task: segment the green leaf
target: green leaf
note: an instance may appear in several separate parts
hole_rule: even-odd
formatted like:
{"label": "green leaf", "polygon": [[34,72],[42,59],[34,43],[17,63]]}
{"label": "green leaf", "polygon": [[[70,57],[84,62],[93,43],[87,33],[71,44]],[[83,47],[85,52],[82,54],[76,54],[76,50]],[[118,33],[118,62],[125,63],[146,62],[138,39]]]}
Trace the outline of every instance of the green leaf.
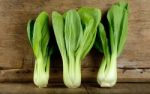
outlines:
{"label": "green leaf", "polygon": [[48,55],[49,50],[47,49],[49,49],[48,45],[50,38],[49,25],[48,21],[49,21],[48,19],[45,23],[45,24],[41,32],[42,32],[43,36],[42,34],[41,47],[42,53],[44,57]]}
{"label": "green leaf", "polygon": [[95,39],[94,47],[99,51],[102,53],[103,53],[103,50],[101,41],[99,31],[97,29],[96,41]]}
{"label": "green leaf", "polygon": [[[98,30],[99,28],[98,33],[99,37],[100,35],[100,41],[102,42],[99,42],[103,44],[99,44],[103,46],[102,47],[104,54],[105,57],[110,58],[109,46],[108,41],[105,30],[103,24],[100,23],[99,26]],[[108,61],[107,60],[107,62],[108,62]]]}
{"label": "green leaf", "polygon": [[65,38],[66,48],[68,52],[68,54],[70,53],[74,54],[76,51],[78,47],[80,42],[81,42],[81,39],[83,35],[83,32],[81,22],[80,17],[77,12],[76,10],[70,10],[66,13],[65,20],[65,30],[64,28]]}
{"label": "green leaf", "polygon": [[34,20],[29,20],[27,24],[27,33],[29,41],[32,47],[32,42],[33,34],[34,22]]}
{"label": "green leaf", "polygon": [[119,32],[120,28],[120,25],[122,16],[120,8],[117,6],[112,6],[108,12],[107,17],[109,24],[110,39],[111,47],[111,51],[112,51],[116,50],[118,42],[119,36],[120,30]]}
{"label": "green leaf", "polygon": [[[113,51],[120,51],[117,53],[119,53],[119,55],[122,50],[123,46],[125,42],[126,37],[127,35],[128,17],[127,13],[128,13],[126,10],[127,6],[126,4],[128,3],[121,2],[119,3],[114,5],[110,8],[108,12],[107,17],[109,24],[110,40],[111,46],[111,50],[113,54]],[[124,38],[121,37],[124,36]],[[127,30],[124,30],[125,29]]]}
{"label": "green leaf", "polygon": [[63,16],[57,12],[53,11],[55,12],[52,12],[52,22],[55,36],[57,44],[60,50],[61,55],[66,55],[65,39],[64,36],[64,23]]}
{"label": "green leaf", "polygon": [[100,30],[104,30],[104,27],[102,23],[100,23],[97,29],[97,33],[96,38],[94,45],[94,46],[99,52],[104,53],[101,39]]}
{"label": "green leaf", "polygon": [[[43,34],[44,32],[48,32],[45,27],[45,25],[47,25],[48,18],[48,14],[45,12],[41,12],[43,13],[40,13],[35,22],[33,36],[33,48],[35,56],[38,57],[40,55],[42,55],[42,49],[46,49],[44,48],[42,48],[42,44]],[[46,31],[43,31],[44,30]]]}
{"label": "green leaf", "polygon": [[80,8],[78,11],[79,14],[81,18],[82,23],[82,27],[84,27],[83,30],[84,28],[83,32],[84,32],[82,39],[82,43],[81,41],[80,46],[77,53],[78,55],[79,53],[82,60],[90,50],[92,47],[94,43],[96,36],[96,35],[98,24],[100,21],[101,17],[101,13],[99,9],[95,8],[83,7],[84,8]]}
{"label": "green leaf", "polygon": [[123,13],[121,14],[123,14],[121,26],[121,28],[120,32],[121,30],[120,37],[118,44],[118,52],[117,50],[118,54],[117,52],[118,56],[121,54],[121,53],[123,49],[127,38],[128,28],[128,7],[127,3],[123,4],[125,3],[122,4],[123,8]]}

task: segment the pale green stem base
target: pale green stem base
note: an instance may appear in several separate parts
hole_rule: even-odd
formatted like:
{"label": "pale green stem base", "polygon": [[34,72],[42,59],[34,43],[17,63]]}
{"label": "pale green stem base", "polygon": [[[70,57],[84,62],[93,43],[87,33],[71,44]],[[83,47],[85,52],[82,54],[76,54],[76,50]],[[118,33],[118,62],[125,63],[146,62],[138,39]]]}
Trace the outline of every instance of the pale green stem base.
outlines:
{"label": "pale green stem base", "polygon": [[45,87],[47,86],[49,78],[49,74],[50,60],[48,59],[46,63],[45,61],[44,63],[43,58],[37,58],[35,61],[34,76],[33,78],[34,84],[40,88]]}
{"label": "pale green stem base", "polygon": [[97,78],[97,82],[99,83],[101,87],[111,87],[115,85],[117,80],[117,54],[113,53],[115,54],[112,54],[110,63],[106,62],[106,60],[104,57],[102,63],[98,72]]}
{"label": "pale green stem base", "polygon": [[[67,59],[66,61],[64,57],[63,62],[63,76],[64,84],[69,88],[76,88],[80,86],[81,82],[81,64],[79,63],[81,63],[79,59],[77,59],[73,62],[71,62],[67,63]],[[67,65],[70,64],[72,65]],[[73,65],[75,66],[72,66]],[[73,67],[75,68],[72,68]]]}

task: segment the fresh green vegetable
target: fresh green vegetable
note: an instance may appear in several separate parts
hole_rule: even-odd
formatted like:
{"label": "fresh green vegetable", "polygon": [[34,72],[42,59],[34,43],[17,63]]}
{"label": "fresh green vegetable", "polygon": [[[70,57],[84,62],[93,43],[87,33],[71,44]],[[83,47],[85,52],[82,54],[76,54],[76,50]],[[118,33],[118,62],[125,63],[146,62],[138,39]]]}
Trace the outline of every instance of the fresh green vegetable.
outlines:
{"label": "fresh green vegetable", "polygon": [[35,21],[34,20],[30,20],[28,21],[27,30],[28,38],[32,48],[33,48],[33,51],[35,56],[35,60],[34,75],[33,79],[36,86],[37,85],[39,87],[46,87],[48,83],[49,77],[50,61],[50,56],[52,52],[52,47],[48,47],[50,46],[49,43],[50,39],[49,24],[48,14],[45,12],[41,12],[43,13],[40,13],[38,17],[37,17]]}
{"label": "fresh green vegetable", "polygon": [[103,24],[100,23],[98,29],[98,33],[96,39],[95,45],[96,47],[99,51],[104,53],[104,58],[103,56],[102,62],[100,68],[98,72],[97,79],[98,83],[102,86],[100,87],[110,87],[114,86],[117,80],[117,58],[120,54],[122,51],[124,47],[127,36],[128,28],[128,4],[124,2],[119,2],[111,7],[108,12],[107,17],[109,25],[109,32],[106,33],[104,28]]}
{"label": "fresh green vegetable", "polygon": [[73,9],[68,11],[63,15],[57,12],[53,12],[52,15],[52,21],[55,37],[61,54],[63,62],[63,79],[66,86],[70,88],[75,88],[80,86],[81,82],[81,62],[93,46],[96,36],[97,26],[98,28],[98,23],[100,22],[101,14],[100,10],[96,8],[92,8],[85,7],[81,8],[77,11]]}

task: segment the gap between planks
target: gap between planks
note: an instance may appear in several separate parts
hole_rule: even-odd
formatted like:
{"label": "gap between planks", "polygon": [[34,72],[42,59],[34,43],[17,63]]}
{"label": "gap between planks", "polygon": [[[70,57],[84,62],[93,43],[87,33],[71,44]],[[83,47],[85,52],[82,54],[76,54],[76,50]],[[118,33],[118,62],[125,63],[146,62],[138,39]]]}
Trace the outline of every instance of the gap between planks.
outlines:
{"label": "gap between planks", "polygon": [[[127,70],[123,69],[118,69],[118,82],[150,82],[150,69],[125,69]],[[0,82],[30,82],[32,81],[33,73],[33,69],[10,69],[8,70],[0,70]],[[82,81],[85,82],[96,82],[96,79],[98,68],[82,68]],[[50,80],[48,81],[53,82],[63,82],[62,75],[63,70],[59,68],[51,68],[50,71]]]}
{"label": "gap between planks", "polygon": [[80,88],[72,89],[65,87],[64,84],[60,83],[57,83],[49,84],[47,88],[38,88],[32,83],[0,83],[0,93],[7,94],[80,94],[78,93],[83,94],[150,94],[150,83],[117,83],[114,87],[108,88],[100,88],[100,86],[98,84],[94,83],[83,83]]}

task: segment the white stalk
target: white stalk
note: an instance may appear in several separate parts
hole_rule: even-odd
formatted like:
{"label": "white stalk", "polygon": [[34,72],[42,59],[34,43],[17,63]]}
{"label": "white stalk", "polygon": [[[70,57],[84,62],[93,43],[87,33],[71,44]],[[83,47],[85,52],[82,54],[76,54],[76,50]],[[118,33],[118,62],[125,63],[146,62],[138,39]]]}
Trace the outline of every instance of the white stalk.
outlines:
{"label": "white stalk", "polygon": [[72,82],[70,78],[69,71],[69,67],[67,58],[65,56],[61,56],[63,57],[63,79],[64,83],[66,86],[71,88],[72,86]]}
{"label": "white stalk", "polygon": [[[42,87],[46,87],[48,83],[49,77],[49,68],[50,64],[49,66],[50,61],[49,63],[50,60],[48,58],[47,62],[44,62],[43,58],[41,56],[39,59],[38,57],[35,61],[34,76],[34,80],[33,78],[35,85],[37,85],[40,89]],[[48,65],[46,65],[47,63]]]}
{"label": "white stalk", "polygon": [[69,64],[68,62],[69,66],[69,72],[70,78],[72,82],[72,84],[73,84],[75,76],[75,62],[76,64],[74,57],[72,53],[70,51],[69,56]]}
{"label": "white stalk", "polygon": [[81,62],[80,58],[76,58],[75,69],[75,75],[74,84],[74,88],[76,88],[80,86],[81,84]]}
{"label": "white stalk", "polygon": [[115,85],[117,80],[117,53],[113,52],[115,53],[112,53],[111,58],[111,60],[109,64],[106,69],[105,74],[105,78],[103,82],[101,83],[101,87],[111,87]]}
{"label": "white stalk", "polygon": [[102,62],[98,71],[97,80],[98,84],[101,85],[105,78],[105,72],[106,64],[106,60],[103,56]]}
{"label": "white stalk", "polygon": [[[75,60],[73,61],[75,62],[70,62],[68,63],[63,61],[63,77],[65,85],[69,88],[76,88],[80,86],[81,82],[81,67],[80,63],[81,63],[79,59]],[[70,66],[67,64],[70,64],[74,66]],[[73,68],[71,70],[71,67],[75,67]]]}
{"label": "white stalk", "polygon": [[111,87],[115,85],[117,80],[117,53],[114,52],[111,56],[111,58],[110,62],[106,62],[106,60],[104,57],[103,60],[98,72],[97,80],[101,87]]}

